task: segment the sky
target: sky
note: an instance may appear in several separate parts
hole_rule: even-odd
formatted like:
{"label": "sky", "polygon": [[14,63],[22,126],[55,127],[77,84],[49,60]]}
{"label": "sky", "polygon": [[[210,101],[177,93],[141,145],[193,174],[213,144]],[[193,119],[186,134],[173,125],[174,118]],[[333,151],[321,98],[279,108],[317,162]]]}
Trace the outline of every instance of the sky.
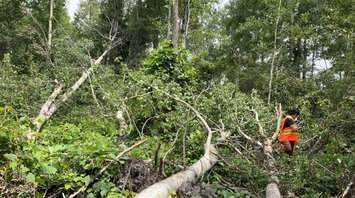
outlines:
{"label": "sky", "polygon": [[[77,11],[77,10],[79,6],[80,0],[67,0],[66,2],[67,10],[68,8],[68,13],[71,19],[73,19],[76,11]],[[220,4],[218,6],[219,8],[222,7],[227,4],[230,0],[220,0]]]}
{"label": "sky", "polygon": [[71,19],[75,18],[74,17],[74,15],[77,10],[79,6],[80,0],[67,0],[66,2],[67,10],[68,8],[68,13]]}

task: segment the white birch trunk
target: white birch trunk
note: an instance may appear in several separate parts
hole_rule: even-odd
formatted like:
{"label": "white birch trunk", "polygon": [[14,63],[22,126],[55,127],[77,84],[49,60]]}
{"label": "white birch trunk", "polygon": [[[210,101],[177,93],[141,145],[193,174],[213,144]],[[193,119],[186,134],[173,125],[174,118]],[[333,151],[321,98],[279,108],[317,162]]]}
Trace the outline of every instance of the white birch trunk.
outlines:
{"label": "white birch trunk", "polygon": [[282,108],[280,103],[278,107],[276,110],[278,118],[276,129],[272,137],[271,138],[267,138],[264,143],[264,153],[266,156],[266,162],[265,162],[268,168],[270,176],[270,183],[267,185],[266,190],[266,198],[280,198],[282,197],[280,191],[278,187],[279,180],[276,174],[277,173],[277,169],[275,160],[273,157],[273,150],[272,145],[273,141],[277,139],[282,118]]}
{"label": "white birch trunk", "polygon": [[124,111],[122,108],[120,111],[119,109],[116,113],[116,118],[118,121],[118,123],[120,127],[120,129],[127,129],[128,127],[128,125],[124,116]]}
{"label": "white birch trunk", "polygon": [[264,137],[264,141],[263,144],[259,143],[250,137],[243,133],[239,127],[238,125],[238,128],[239,132],[247,139],[252,142],[262,147],[263,149],[264,154],[266,157],[264,163],[265,163],[270,176],[270,182],[266,187],[266,198],[281,198],[281,194],[278,187],[279,180],[276,174],[277,173],[277,169],[275,160],[273,157],[273,151],[272,144],[274,140],[274,136],[278,137],[277,136],[278,133],[281,120],[282,113],[281,108],[281,104],[278,105],[280,106],[276,110],[278,118],[277,127],[274,134],[269,138],[265,137],[265,133],[261,123],[259,119],[259,115],[257,111],[254,109],[252,109],[255,115],[255,119],[259,127],[259,129],[260,135]]}
{"label": "white birch trunk", "polygon": [[279,3],[278,11],[278,15],[276,21],[274,37],[274,47],[272,60],[271,65],[270,73],[270,77],[268,91],[268,104],[269,106],[271,102],[272,86],[273,78],[274,66],[277,50],[277,39],[278,29],[278,25],[280,18],[280,13],[282,0],[280,0]]}
{"label": "white birch trunk", "polygon": [[46,102],[42,105],[39,115],[34,119],[33,123],[35,127],[35,131],[39,131],[41,129],[43,122],[42,120],[44,119],[48,119],[48,118],[52,113],[52,112],[56,110],[56,106],[55,101],[57,97],[61,94],[64,86],[62,85],[64,84],[59,84],[59,86],[55,88],[51,95],[48,98]]}
{"label": "white birch trunk", "polygon": [[[60,87],[54,90],[47,100],[42,106],[39,114],[34,120],[33,124],[35,125],[35,129],[34,130],[30,130],[26,135],[28,139],[34,139],[34,135],[41,130],[46,121],[49,120],[59,107],[69,99],[75,91],[77,91],[80,86],[87,80],[91,72],[94,71],[95,67],[99,64],[100,64],[103,59],[103,58],[111,49],[112,48],[107,48],[102,54],[99,58],[94,61],[92,65],[88,70],[84,71],[81,77],[66,91],[63,95],[59,96],[62,91],[62,87]],[[55,100],[59,97],[57,101]]]}
{"label": "white birch trunk", "polygon": [[208,136],[205,145],[205,152],[203,157],[202,157],[196,162],[190,166],[185,170],[177,173],[159,182],[152,185],[141,192],[135,197],[139,198],[168,198],[172,194],[176,192],[182,185],[187,183],[191,183],[195,181],[206,172],[210,169],[217,163],[218,159],[218,154],[213,144],[211,144],[212,138],[212,131],[206,121],[196,109],[186,102],[178,98],[171,96],[167,93],[164,93],[167,95],[186,105],[190,109],[194,112],[196,116],[199,120],[204,129],[208,132]]}
{"label": "white birch trunk", "polygon": [[50,10],[48,29],[48,48],[49,52],[51,51],[52,41],[52,28],[53,14],[54,0],[50,0]]}
{"label": "white birch trunk", "polygon": [[204,156],[185,170],[177,173],[159,182],[154,184],[141,192],[135,198],[167,198],[178,190],[178,188],[187,183],[193,182],[202,175],[214,166],[218,160],[216,154],[217,152],[213,146],[214,145],[210,145],[209,149],[204,155]]}

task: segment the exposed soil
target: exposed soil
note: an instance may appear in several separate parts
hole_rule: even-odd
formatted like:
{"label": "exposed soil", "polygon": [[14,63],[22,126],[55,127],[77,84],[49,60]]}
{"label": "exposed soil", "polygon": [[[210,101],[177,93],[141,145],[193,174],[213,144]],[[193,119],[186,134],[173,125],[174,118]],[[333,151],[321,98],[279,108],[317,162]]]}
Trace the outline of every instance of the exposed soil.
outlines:
{"label": "exposed soil", "polygon": [[1,175],[0,176],[0,197],[16,197],[20,194],[25,195],[29,195],[27,196],[33,195],[34,191],[35,191],[35,187],[30,184],[27,183],[24,178],[18,175],[12,174],[10,175],[5,175],[7,176]]}
{"label": "exposed soil", "polygon": [[129,159],[124,163],[123,167],[120,172],[120,178],[118,181],[118,185],[122,188],[124,188],[134,192],[139,192],[146,188],[147,187],[163,179],[164,179],[164,177],[156,171],[155,171],[153,167],[149,165],[142,160],[133,159]]}
{"label": "exposed soil", "polygon": [[[151,185],[164,179],[164,176],[154,169],[153,167],[142,160],[133,159],[129,159],[125,161],[120,173],[118,181],[118,186],[134,192],[139,192]],[[197,183],[199,184],[192,184],[190,183],[183,186],[178,190],[177,195],[180,198],[215,198],[217,197],[213,191],[205,184]]]}
{"label": "exposed soil", "polygon": [[183,186],[178,190],[177,194],[179,198],[217,198],[217,195],[209,188],[207,184],[202,183],[192,184],[191,183]]}

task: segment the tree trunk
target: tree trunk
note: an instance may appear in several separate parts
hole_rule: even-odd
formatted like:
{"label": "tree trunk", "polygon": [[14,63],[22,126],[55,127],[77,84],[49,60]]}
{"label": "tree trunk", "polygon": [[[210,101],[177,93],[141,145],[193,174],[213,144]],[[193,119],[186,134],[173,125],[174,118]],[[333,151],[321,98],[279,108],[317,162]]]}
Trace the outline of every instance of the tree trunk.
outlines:
{"label": "tree trunk", "polygon": [[280,13],[282,0],[279,1],[278,11],[278,15],[276,21],[274,35],[274,46],[272,59],[270,73],[270,77],[268,89],[268,105],[270,105],[271,101],[272,87],[273,77],[274,67],[275,59],[277,51],[277,42],[278,26],[280,18]]}
{"label": "tree trunk", "polygon": [[177,173],[159,182],[152,185],[141,192],[135,197],[140,198],[152,198],[150,197],[159,198],[165,198],[170,197],[171,194],[175,192],[184,184],[191,183],[201,176],[210,169],[217,163],[218,159],[218,154],[213,144],[211,144],[213,132],[209,126],[206,121],[196,109],[186,102],[167,93],[163,91],[158,89],[168,96],[173,98],[178,101],[184,104],[195,113],[196,117],[199,119],[200,123],[205,130],[208,134],[207,139],[205,145],[205,151],[204,156],[185,170]]}
{"label": "tree trunk", "polygon": [[270,182],[267,186],[266,191],[266,198],[281,198],[281,196],[277,183],[273,182],[271,184]]}
{"label": "tree trunk", "polygon": [[46,102],[42,105],[39,115],[34,119],[33,123],[35,127],[35,131],[37,131],[38,132],[41,128],[44,120],[48,119],[53,113],[56,109],[57,108],[56,105],[55,101],[58,96],[62,93],[63,85],[64,84],[60,84],[57,88],[55,88],[51,95],[48,98]]}
{"label": "tree trunk", "polygon": [[180,28],[179,17],[179,11],[178,0],[172,0],[172,11],[171,15],[172,19],[172,43],[175,48],[178,47],[179,39]]}
{"label": "tree trunk", "polygon": [[54,0],[50,0],[50,10],[48,29],[48,49],[49,53],[51,51],[52,41],[52,28],[53,14]]}
{"label": "tree trunk", "polygon": [[265,163],[268,168],[270,179],[269,183],[266,188],[266,198],[281,198],[281,194],[279,190],[278,185],[279,181],[277,175],[276,176],[277,169],[275,164],[275,160],[272,155],[273,151],[272,144],[272,138],[267,138],[264,143],[264,147],[263,149],[266,156],[266,158]]}
{"label": "tree trunk", "polygon": [[209,145],[211,146],[205,152],[204,156],[192,165],[185,170],[177,173],[159,182],[154,184],[141,192],[135,198],[149,198],[153,197],[158,198],[165,198],[170,197],[170,195],[177,191],[179,187],[180,187],[184,184],[193,182],[214,166],[218,160],[217,159],[217,152],[213,145]]}
{"label": "tree trunk", "polygon": [[189,26],[190,14],[190,0],[185,0],[184,9],[184,15],[182,21],[182,26],[181,30],[182,40],[181,42],[183,47],[185,48],[187,45],[188,30]]}
{"label": "tree trunk", "polygon": [[270,183],[267,185],[266,190],[266,198],[281,198],[281,194],[279,190],[278,185],[279,181],[277,175],[276,177],[277,168],[275,162],[275,160],[272,155],[273,151],[272,144],[272,142],[276,140],[279,133],[281,123],[282,119],[282,107],[280,103],[276,109],[276,111],[278,119],[276,129],[272,137],[271,138],[267,138],[264,143],[264,153],[266,156],[266,164],[268,168],[270,176]]}
{"label": "tree trunk", "polygon": [[116,116],[116,117],[118,121],[118,123],[120,127],[120,129],[127,129],[128,127],[128,125],[124,116],[124,112],[125,110],[126,109],[122,108],[121,109],[117,111]]}
{"label": "tree trunk", "polygon": [[171,35],[172,33],[172,29],[171,31],[172,24],[171,26],[172,22],[172,3],[170,0],[169,3],[168,15],[167,22],[168,20],[167,29],[167,39],[170,40],[172,39]]}
{"label": "tree trunk", "polygon": [[[69,99],[75,91],[77,91],[80,86],[87,80],[91,72],[93,72],[97,65],[100,64],[104,57],[111,49],[111,47],[110,47],[104,51],[100,57],[93,62],[91,67],[88,70],[84,71],[82,75],[63,95],[59,96],[61,92],[62,87],[55,89],[48,99],[44,105],[42,105],[41,110],[39,114],[34,120],[33,124],[34,124],[35,128],[34,130],[30,130],[26,135],[28,139],[34,139],[34,135],[41,130],[46,121],[49,120],[59,107]],[[55,100],[59,97],[58,101]]]}
{"label": "tree trunk", "polygon": [[264,135],[265,133],[260,121],[258,117],[260,117],[259,116],[256,110],[252,109],[255,115],[255,119],[259,127],[259,131],[260,135],[265,137],[263,143],[259,143],[261,142],[255,140],[247,135],[243,133],[238,125],[237,126],[238,131],[247,139],[262,148],[265,156],[265,158],[264,162],[268,171],[270,178],[269,184],[266,187],[266,198],[281,198],[281,194],[278,187],[279,180],[276,174],[277,172],[276,162],[272,155],[273,152],[272,143],[276,138],[279,131],[279,127],[281,122],[282,115],[281,104],[279,104],[278,109],[277,107],[276,111],[278,118],[277,126],[275,132],[272,137],[268,138],[267,139]]}

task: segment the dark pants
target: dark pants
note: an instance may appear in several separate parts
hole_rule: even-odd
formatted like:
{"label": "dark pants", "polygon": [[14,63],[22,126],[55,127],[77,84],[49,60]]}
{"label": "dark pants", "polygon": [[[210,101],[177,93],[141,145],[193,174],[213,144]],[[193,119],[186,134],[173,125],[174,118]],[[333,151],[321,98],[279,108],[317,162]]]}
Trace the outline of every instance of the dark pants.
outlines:
{"label": "dark pants", "polygon": [[285,153],[289,154],[291,156],[293,153],[293,151],[295,143],[294,141],[283,141],[285,142],[281,142],[282,147]]}

